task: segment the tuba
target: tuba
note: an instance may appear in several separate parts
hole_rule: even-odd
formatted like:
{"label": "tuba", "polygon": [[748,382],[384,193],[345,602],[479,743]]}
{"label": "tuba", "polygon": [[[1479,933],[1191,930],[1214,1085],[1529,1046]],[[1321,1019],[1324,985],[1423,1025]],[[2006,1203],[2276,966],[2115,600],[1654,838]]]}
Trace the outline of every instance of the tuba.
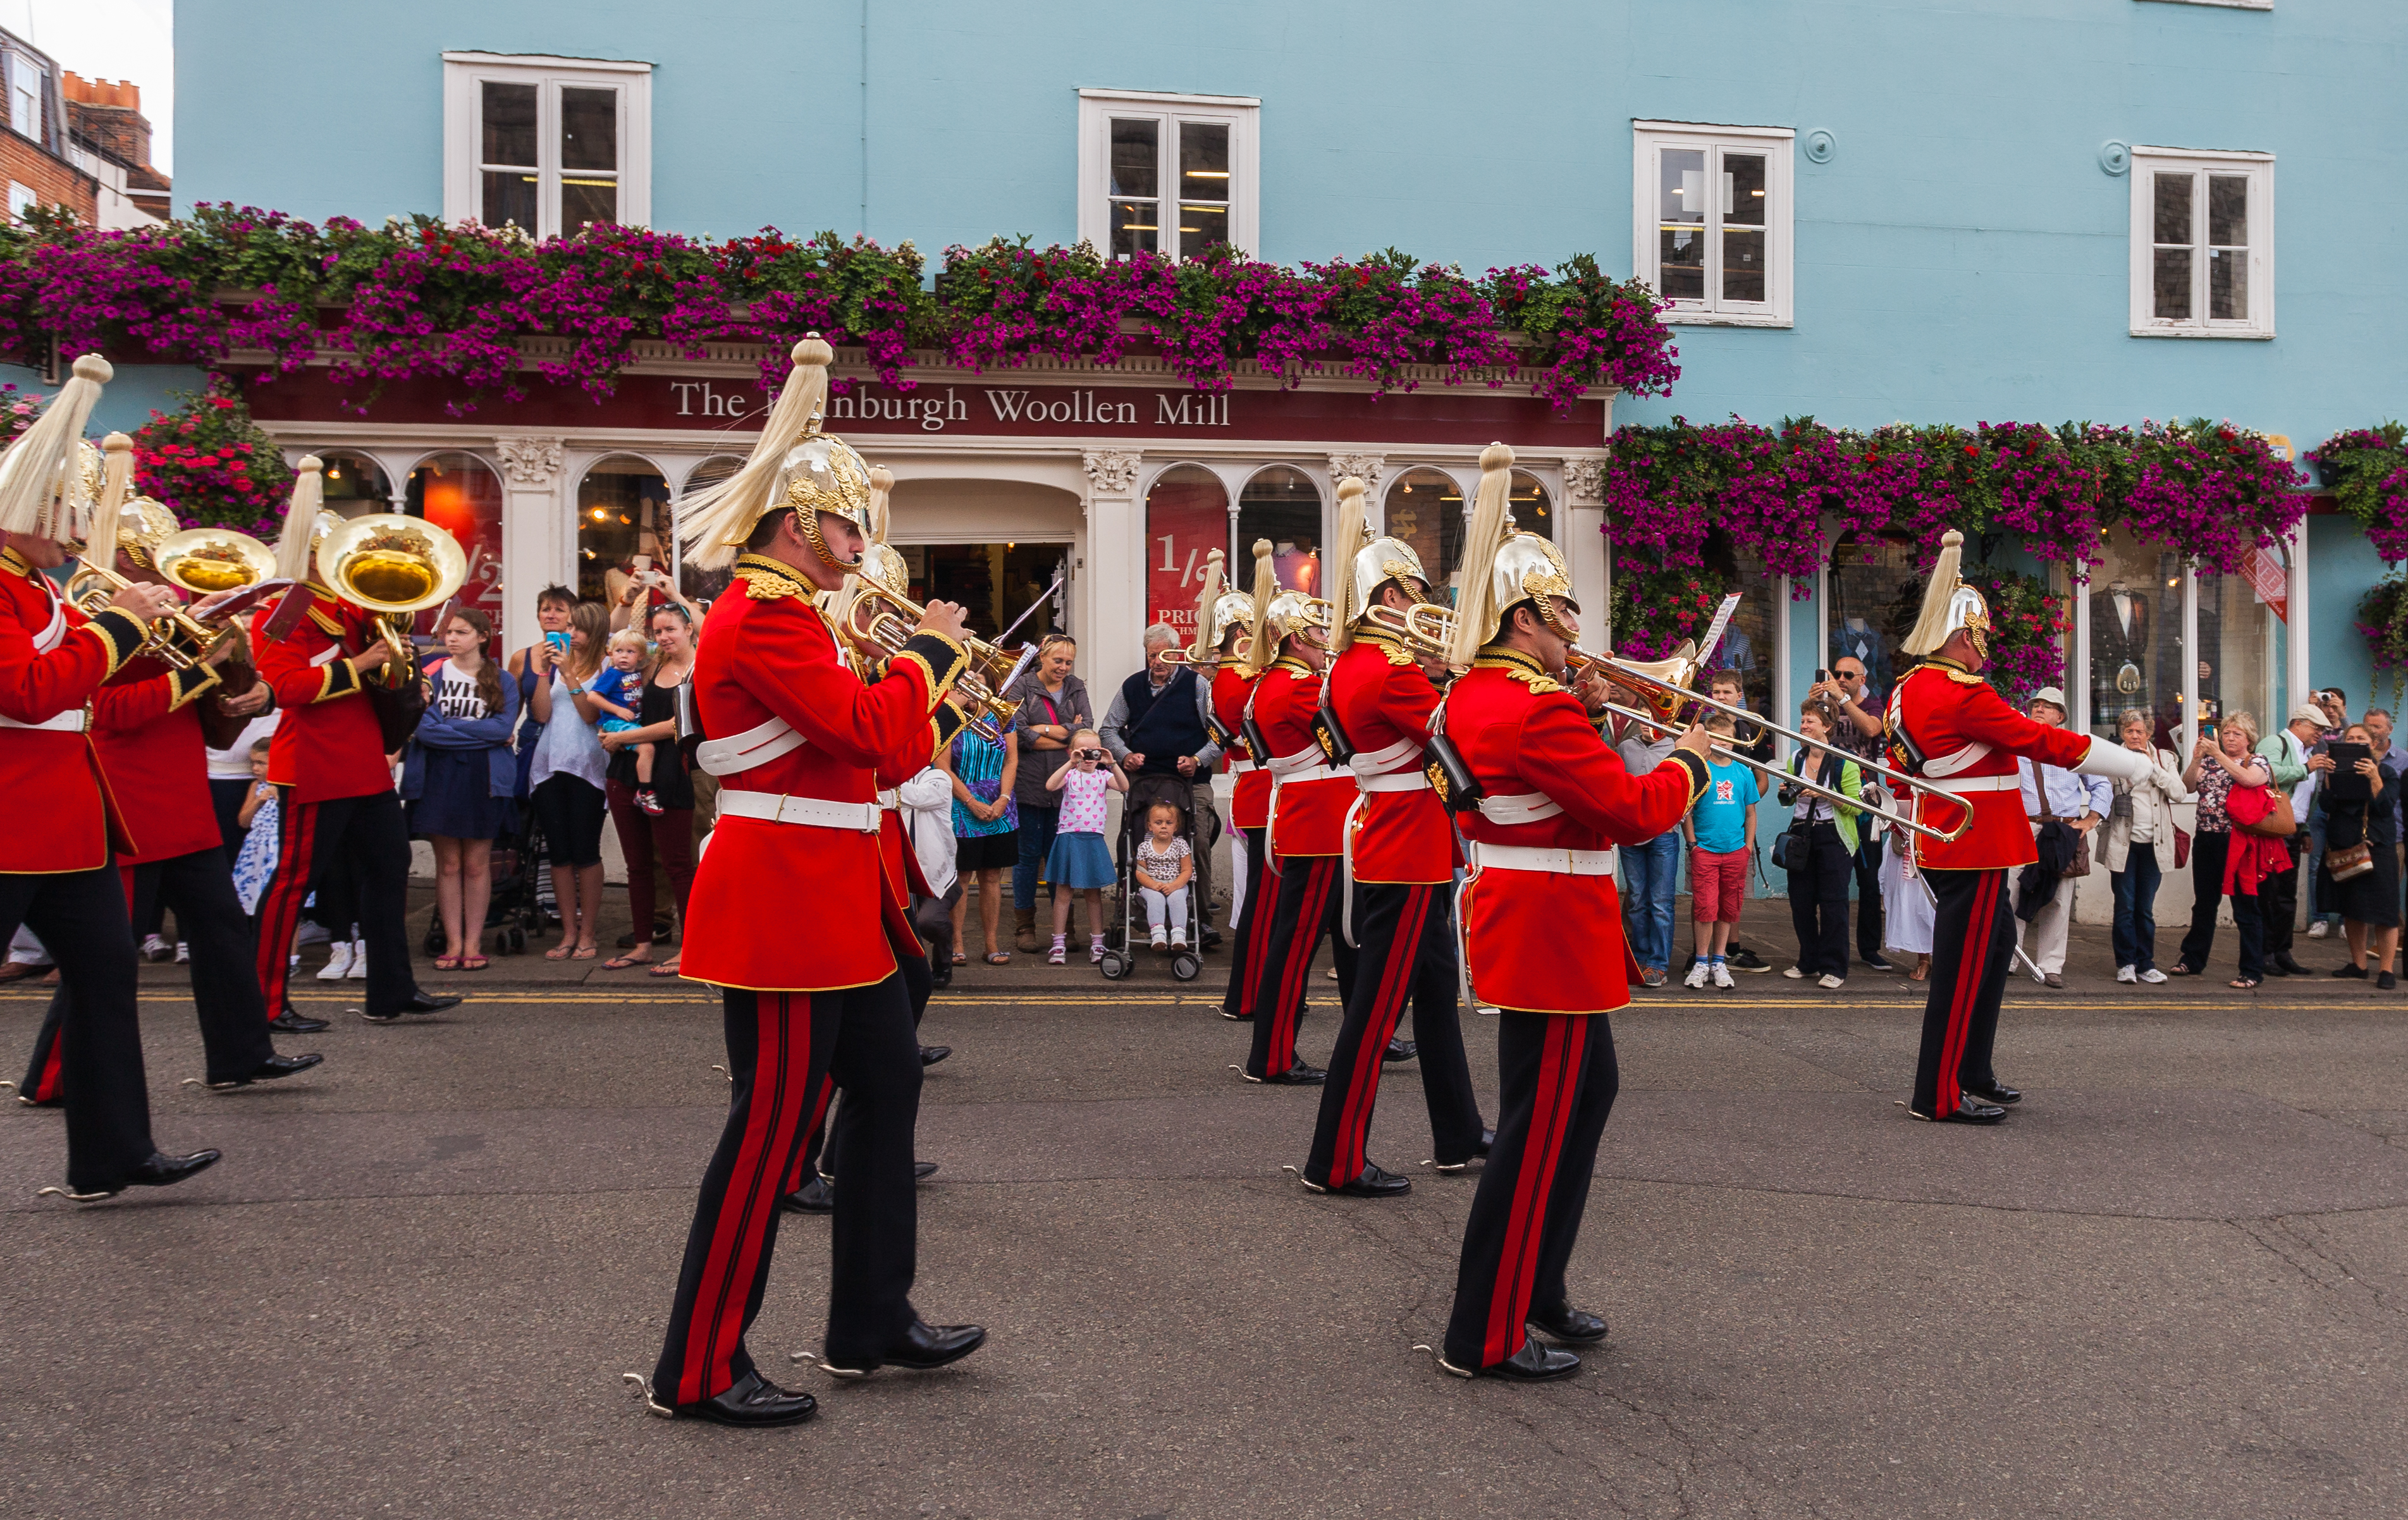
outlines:
{"label": "tuba", "polygon": [[318,544],[315,564],[320,581],[341,597],[377,613],[379,633],[390,654],[382,678],[387,688],[401,689],[416,677],[409,624],[417,612],[443,604],[457,592],[468,573],[466,555],[450,533],[420,518],[381,512],[340,522]]}

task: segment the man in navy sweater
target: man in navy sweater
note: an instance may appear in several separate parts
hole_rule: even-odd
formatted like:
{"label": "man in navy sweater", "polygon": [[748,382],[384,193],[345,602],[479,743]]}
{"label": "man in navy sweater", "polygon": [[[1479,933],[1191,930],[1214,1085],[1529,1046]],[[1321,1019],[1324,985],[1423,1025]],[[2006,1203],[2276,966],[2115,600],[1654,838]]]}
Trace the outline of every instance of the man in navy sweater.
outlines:
{"label": "man in navy sweater", "polygon": [[1219,833],[1210,781],[1221,753],[1210,732],[1211,685],[1197,680],[1192,669],[1164,658],[1182,639],[1168,624],[1155,624],[1143,633],[1146,665],[1123,683],[1103,718],[1098,737],[1131,777],[1130,807],[1166,800],[1188,810],[1196,823],[1196,899],[1202,948],[1211,948],[1221,937],[1211,926],[1212,846]]}

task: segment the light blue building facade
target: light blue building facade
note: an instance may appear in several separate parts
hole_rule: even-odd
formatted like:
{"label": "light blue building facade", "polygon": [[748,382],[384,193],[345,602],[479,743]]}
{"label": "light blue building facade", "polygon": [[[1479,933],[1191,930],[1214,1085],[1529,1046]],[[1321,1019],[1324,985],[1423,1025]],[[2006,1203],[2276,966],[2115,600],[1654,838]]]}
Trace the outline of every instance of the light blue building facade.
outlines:
{"label": "light blue building facade", "polygon": [[[1150,5],[790,0],[682,8],[607,1],[327,8],[279,0],[182,0],[178,8],[178,199],[268,206],[305,218],[510,214],[548,232],[590,214],[695,234],[833,230],[929,250],[1025,234],[1039,242],[1226,237],[1263,258],[1295,264],[1392,247],[1474,270],[1588,252],[1675,295],[1682,377],[1670,397],[1612,397],[1608,425],[1811,414],[1830,425],[2218,417],[2307,446],[2404,409],[2408,320],[2398,292],[2408,196],[2392,166],[2408,134],[2408,12],[2387,0],[1865,0],[1841,5],[1739,0]],[[1470,477],[1478,445],[1237,425],[1203,451],[1175,436],[982,433],[973,419],[894,439],[898,532],[935,587],[1046,579],[1045,543],[1082,583],[1061,615],[1093,638],[1107,671],[1133,657],[1160,521],[1226,509],[1231,541],[1292,520],[1297,544],[1322,543],[1340,461],[1369,471],[1387,513],[1408,476],[1449,497]],[[2249,708],[2270,730],[2312,681],[2365,702],[2372,676],[2350,612],[2384,569],[2351,522],[2323,513],[2258,577],[2193,578],[2176,559],[2120,543],[2074,602],[2068,688],[2082,721],[2103,726],[2119,705]],[[486,413],[472,431],[420,421],[272,424],[294,448],[355,451],[396,499],[438,451],[490,468],[501,501],[498,575],[526,587],[591,565],[593,507],[663,497],[729,448],[691,430],[705,366],[684,374],[688,409],[580,430]],[[1741,626],[1762,651],[1760,700],[1785,706],[1906,575],[1896,546],[1843,546],[1817,585],[1758,584]],[[1608,573],[1597,490],[1598,436],[1529,452],[1529,480],[1593,595]],[[111,402],[131,409],[173,377],[130,375]],[[1241,414],[1272,404],[1240,387]]]}

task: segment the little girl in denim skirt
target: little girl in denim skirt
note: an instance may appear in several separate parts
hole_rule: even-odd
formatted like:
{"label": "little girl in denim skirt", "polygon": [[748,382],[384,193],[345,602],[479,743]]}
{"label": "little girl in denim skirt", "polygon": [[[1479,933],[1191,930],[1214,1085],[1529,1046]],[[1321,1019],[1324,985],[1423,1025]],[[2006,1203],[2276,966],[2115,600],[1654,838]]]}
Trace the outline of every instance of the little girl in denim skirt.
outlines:
{"label": "little girl in denim skirt", "polygon": [[1103,954],[1102,889],[1114,883],[1117,875],[1104,836],[1107,793],[1127,791],[1127,780],[1093,729],[1082,728],[1070,735],[1069,763],[1054,773],[1047,782],[1048,790],[1063,793],[1055,836],[1046,864],[1045,880],[1054,887],[1054,931],[1048,965],[1067,964],[1067,930],[1075,893],[1087,898],[1091,961],[1099,962]]}

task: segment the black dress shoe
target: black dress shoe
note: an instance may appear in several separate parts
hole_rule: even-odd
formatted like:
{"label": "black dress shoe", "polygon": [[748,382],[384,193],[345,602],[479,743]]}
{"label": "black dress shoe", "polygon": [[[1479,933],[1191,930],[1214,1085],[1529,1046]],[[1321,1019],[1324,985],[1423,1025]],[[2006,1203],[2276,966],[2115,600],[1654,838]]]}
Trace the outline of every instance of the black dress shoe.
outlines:
{"label": "black dress shoe", "polygon": [[2330,975],[2336,978],[2365,980],[2369,973],[2364,967],[2354,965],[2347,965],[2332,969]]}
{"label": "black dress shoe", "polygon": [[354,1010],[366,1023],[388,1024],[396,1022],[405,1014],[427,1014],[455,1007],[464,1000],[460,995],[435,996],[421,991],[413,993],[412,997],[395,1010],[380,1012]]}
{"label": "black dress shoe", "polygon": [[844,1365],[832,1358],[823,1359],[822,1369],[838,1377],[862,1377],[884,1365],[909,1370],[931,1370],[962,1359],[981,1347],[986,1338],[986,1328],[974,1325],[932,1326],[916,1317],[900,1340],[880,1357],[859,1365]]}
{"label": "black dress shoe", "polygon": [[1496,1137],[1495,1128],[1484,1128],[1469,1157],[1455,1161],[1436,1161],[1431,1164],[1437,1171],[1445,1174],[1456,1174],[1467,1169],[1470,1160],[1485,1158],[1490,1155]]}
{"label": "black dress shoe", "polygon": [[1221,1018],[1232,1022],[1252,1022],[1253,1014],[1232,1012],[1225,1007],[1218,1011]]}
{"label": "black dress shoe", "polygon": [[322,1031],[332,1026],[330,1021],[307,1017],[300,1014],[288,1004],[276,1017],[268,1021],[268,1026],[274,1030],[289,1033],[311,1033]]}
{"label": "black dress shoe", "polygon": [[1333,1187],[1316,1187],[1308,1182],[1305,1185],[1316,1192],[1365,1198],[1399,1197],[1409,1193],[1412,1185],[1410,1179],[1388,1171],[1375,1164],[1367,1161],[1363,1170],[1354,1181]]}
{"label": "black dress shoe", "polygon": [[2272,964],[2286,975],[2308,975],[2308,971],[2297,962],[2289,951],[2286,950],[2277,954],[2272,960]]}
{"label": "black dress shoe", "polygon": [[2269,957],[2264,966],[2265,973],[2270,976],[2287,976],[2292,974],[2282,967],[2279,957]]}
{"label": "black dress shoe", "polygon": [[811,1395],[784,1390],[752,1370],[716,1397],[666,1408],[656,1403],[652,1406],[656,1412],[665,1412],[674,1418],[698,1419],[731,1427],[767,1427],[797,1424],[813,1417],[817,1402]]}
{"label": "black dress shoe", "polygon": [[290,1056],[275,1054],[249,1072],[231,1079],[210,1079],[206,1085],[212,1091],[231,1091],[261,1082],[284,1078],[311,1068],[323,1062],[322,1054],[312,1053]]}
{"label": "black dress shoe", "polygon": [[827,1179],[814,1174],[802,1187],[785,1196],[781,1201],[781,1207],[790,1212],[810,1214],[828,1214],[834,1208],[832,1185]]}
{"label": "black dress shoe", "polygon": [[931,974],[931,985],[937,989],[945,989],[952,985],[953,974],[953,968],[949,959],[942,964],[934,966]]}
{"label": "black dress shoe", "polygon": [[2019,1103],[2023,1096],[2022,1092],[1994,1080],[1987,1084],[1967,1084],[1962,1091],[1991,1105],[2008,1106]]}
{"label": "black dress shoe", "polygon": [[1261,1076],[1247,1074],[1245,1080],[1259,1084],[1281,1085],[1322,1085],[1326,1080],[1326,1071],[1299,1061],[1283,1073]]}
{"label": "black dress shoe", "polygon": [[1487,1377],[1530,1382],[1556,1380],[1575,1374],[1582,1364],[1578,1355],[1547,1346],[1542,1341],[1526,1335],[1524,1346],[1506,1360],[1473,1369],[1459,1367],[1440,1356],[1441,1369],[1460,1378]]}
{"label": "black dress shoe", "polygon": [[939,1164],[929,1161],[915,1161],[913,1174],[915,1182],[924,1181],[936,1174],[939,1169]]}
{"label": "black dress shoe", "polygon": [[1929,1122],[1955,1123],[1977,1125],[1994,1125],[2002,1122],[2007,1112],[2005,1108],[1978,1101],[1971,1097],[1964,1097],[1956,1109],[1937,1118],[1908,1109],[1910,1115],[1915,1119]]}
{"label": "black dress shoe", "polygon": [[952,1053],[952,1047],[939,1045],[924,1045],[919,1047],[919,1057],[924,1068],[935,1065],[947,1058]]}
{"label": "black dress shoe", "polygon": [[1417,1042],[1399,1039],[1392,1039],[1384,1049],[1383,1061],[1390,1063],[1403,1062],[1414,1059],[1418,1051]]}
{"label": "black dress shoe", "polygon": [[212,1148],[179,1156],[171,1156],[156,1151],[129,1172],[121,1186],[140,1186],[162,1187],[180,1183],[216,1164],[222,1158],[222,1153]]}
{"label": "black dress shoe", "polygon": [[1604,1317],[1575,1309],[1567,1301],[1543,1310],[1534,1307],[1527,1316],[1527,1328],[1536,1330],[1557,1343],[1590,1344],[1604,1341],[1609,1333],[1608,1324]]}

